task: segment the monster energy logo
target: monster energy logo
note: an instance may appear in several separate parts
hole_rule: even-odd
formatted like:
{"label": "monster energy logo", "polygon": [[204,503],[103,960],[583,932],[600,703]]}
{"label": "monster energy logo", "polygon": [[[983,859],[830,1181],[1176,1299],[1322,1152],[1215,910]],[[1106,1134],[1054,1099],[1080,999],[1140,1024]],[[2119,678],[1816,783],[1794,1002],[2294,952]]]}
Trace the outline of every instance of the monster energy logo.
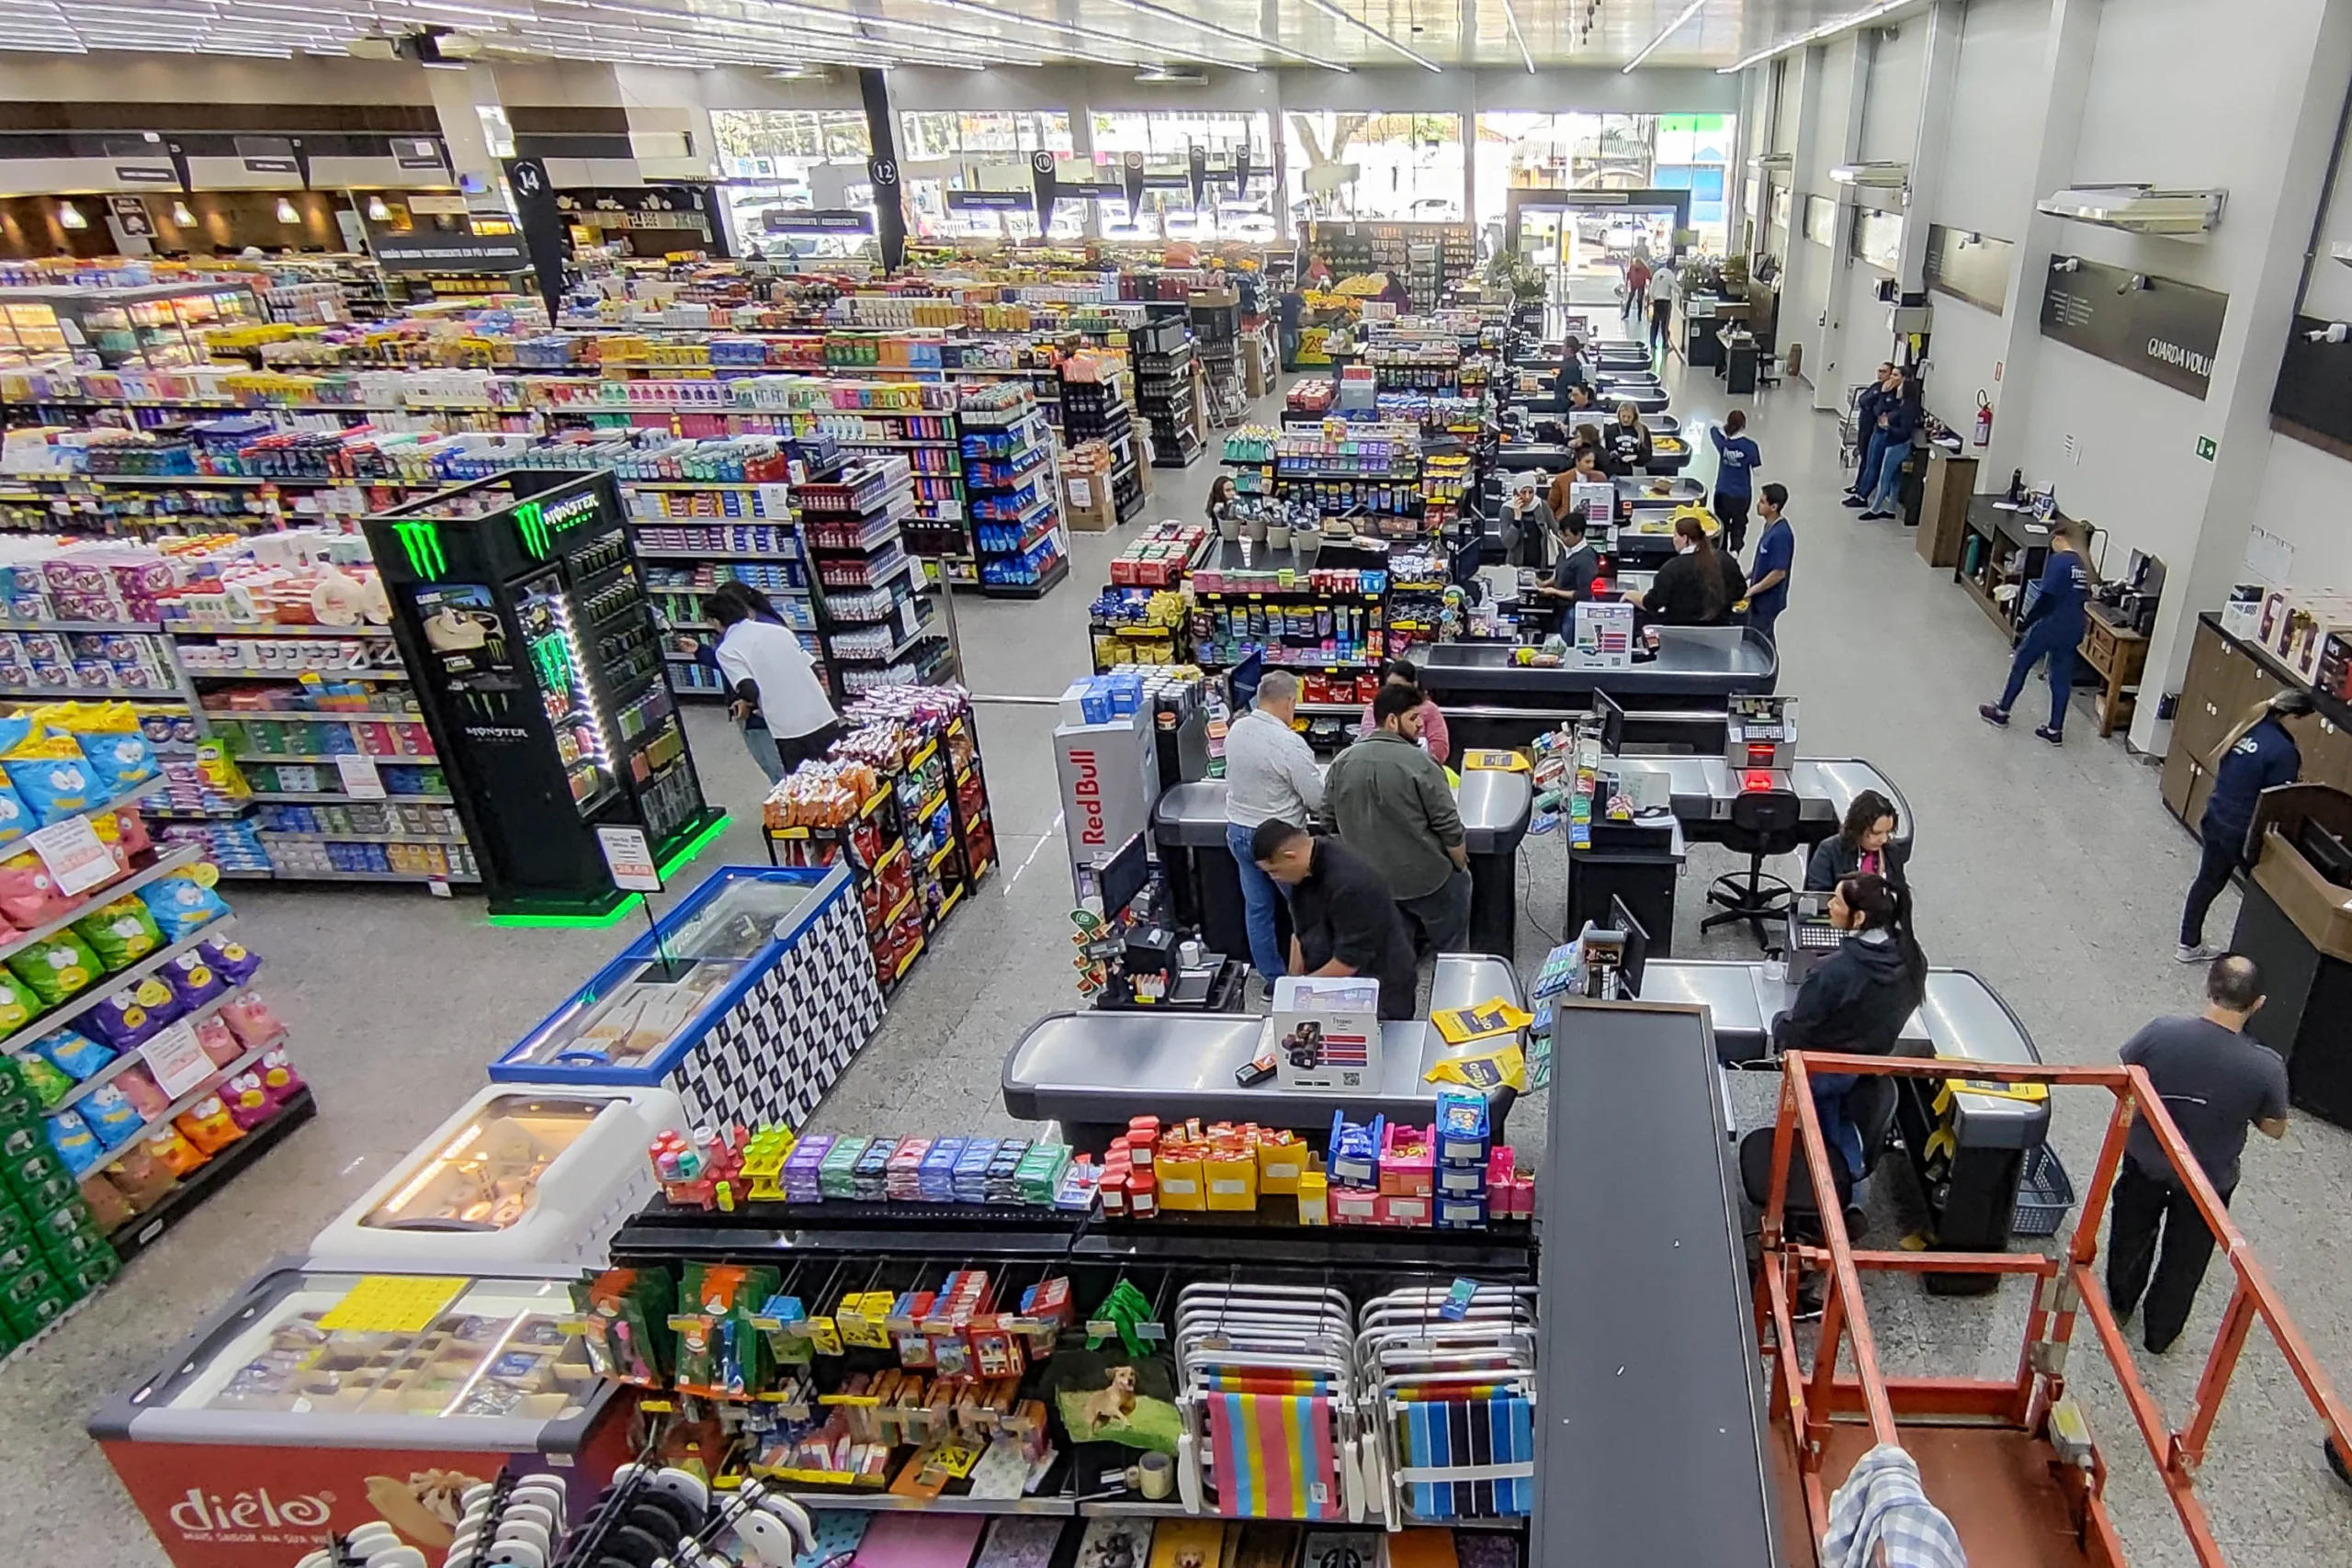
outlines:
{"label": "monster energy logo", "polygon": [[524,546],[535,558],[547,559],[552,535],[568,531],[593,517],[597,512],[597,496],[592,491],[557,502],[551,513],[537,502],[522,503],[512,514]]}
{"label": "monster energy logo", "polygon": [[436,526],[432,521],[397,521],[391,525],[403,548],[411,569],[419,577],[428,581],[437,580],[447,569],[447,559],[437,536]]}

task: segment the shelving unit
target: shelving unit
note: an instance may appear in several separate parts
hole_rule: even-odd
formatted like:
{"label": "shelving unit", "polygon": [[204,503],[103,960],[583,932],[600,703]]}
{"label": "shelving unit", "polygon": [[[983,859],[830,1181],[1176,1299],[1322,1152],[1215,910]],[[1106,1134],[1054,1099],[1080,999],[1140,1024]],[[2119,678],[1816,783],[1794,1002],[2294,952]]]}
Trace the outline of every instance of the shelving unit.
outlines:
{"label": "shelving unit", "polygon": [[810,604],[829,683],[837,705],[870,686],[895,683],[927,684],[952,678],[959,666],[921,559],[910,552],[904,527],[916,510],[910,464],[902,453],[863,457],[818,473],[793,491],[799,541],[808,561]]}
{"label": "shelving unit", "polygon": [[1142,510],[1147,495],[1143,457],[1134,410],[1132,367],[1106,363],[1101,356],[1090,356],[1099,379],[1075,381],[1066,372],[1062,379],[1063,440],[1070,447],[1088,440],[1102,440],[1112,454],[1111,491],[1117,525],[1132,522]]}
{"label": "shelving unit", "polygon": [[1130,334],[1137,383],[1137,403],[1150,427],[1154,467],[1186,468],[1200,456],[1205,443],[1197,363],[1189,327],[1182,316],[1156,319]]}
{"label": "shelving unit", "polygon": [[989,596],[1040,598],[1069,574],[1069,536],[1061,516],[1060,488],[1054,437],[1028,389],[1010,385],[966,392],[961,407],[964,483],[968,500],[980,591]]}

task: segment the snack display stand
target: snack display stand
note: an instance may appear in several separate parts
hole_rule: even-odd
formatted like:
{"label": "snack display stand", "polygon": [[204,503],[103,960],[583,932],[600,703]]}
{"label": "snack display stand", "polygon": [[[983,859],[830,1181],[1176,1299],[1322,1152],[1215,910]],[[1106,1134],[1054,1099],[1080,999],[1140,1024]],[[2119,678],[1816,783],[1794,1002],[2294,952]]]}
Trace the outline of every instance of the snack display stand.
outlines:
{"label": "snack display stand", "polygon": [[566,1286],[542,1278],[373,1276],[283,1261],[255,1278],[136,1383],[107,1401],[88,1427],[175,1568],[251,1568],[259,1562],[293,1562],[328,1534],[381,1519],[405,1541],[437,1556],[453,1540],[463,1492],[514,1459],[603,1475],[628,1457],[623,1391],[596,1378],[586,1361]]}
{"label": "snack display stand", "polygon": [[883,1008],[848,867],[829,869],[721,867],[488,1069],[494,1084],[536,1086],[550,1095],[575,1087],[667,1088],[677,1095],[692,1125],[782,1121],[797,1127],[880,1022]]}

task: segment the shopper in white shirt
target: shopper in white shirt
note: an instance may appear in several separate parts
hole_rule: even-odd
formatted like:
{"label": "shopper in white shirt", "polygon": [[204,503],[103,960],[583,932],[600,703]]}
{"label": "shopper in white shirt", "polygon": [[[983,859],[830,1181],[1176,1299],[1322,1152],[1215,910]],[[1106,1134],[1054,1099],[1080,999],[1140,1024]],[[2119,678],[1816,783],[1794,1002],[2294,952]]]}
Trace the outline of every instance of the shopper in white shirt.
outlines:
{"label": "shopper in white shirt", "polygon": [[1670,317],[1680,286],[1679,265],[1675,259],[1669,258],[1660,262],[1652,274],[1648,292],[1650,307],[1650,343],[1654,349],[1663,346],[1671,354]]}
{"label": "shopper in white shirt", "polygon": [[775,752],[782,777],[808,760],[821,757],[842,733],[841,722],[797,634],[774,618],[754,590],[730,581],[704,600],[705,615],[722,629],[715,656],[730,700],[730,713],[744,728],[747,742],[757,759],[763,744]]}
{"label": "shopper in white shirt", "polygon": [[1261,676],[1254,705],[1233,720],[1225,740],[1228,848],[1237,867],[1245,905],[1250,947],[1254,966],[1268,984],[1285,972],[1283,951],[1276,939],[1274,883],[1258,864],[1251,842],[1257,826],[1275,818],[1304,828],[1311,827],[1323,804],[1323,787],[1311,748],[1292,727],[1300,688],[1296,675],[1276,670]]}

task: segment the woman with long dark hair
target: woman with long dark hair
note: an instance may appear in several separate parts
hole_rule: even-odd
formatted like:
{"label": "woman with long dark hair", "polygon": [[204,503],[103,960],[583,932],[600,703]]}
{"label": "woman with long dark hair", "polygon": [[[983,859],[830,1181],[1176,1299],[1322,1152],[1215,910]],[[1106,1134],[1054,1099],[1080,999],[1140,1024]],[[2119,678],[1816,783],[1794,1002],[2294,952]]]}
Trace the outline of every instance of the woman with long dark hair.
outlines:
{"label": "woman with long dark hair", "polygon": [[[1772,1036],[1777,1048],[1876,1055],[1890,1055],[1904,1026],[1923,998],[1928,963],[1914,934],[1911,897],[1905,886],[1878,874],[1849,875],[1837,885],[1829,904],[1829,922],[1847,936],[1839,949],[1808,976],[1789,1011],[1773,1021]],[[1867,1176],[1860,1133],[1846,1113],[1844,1100],[1858,1078],[1851,1074],[1812,1074],[1809,1078],[1813,1102],[1826,1142],[1840,1154],[1857,1190]]]}
{"label": "woman with long dark hair", "polygon": [[1900,825],[1894,802],[1879,790],[1864,789],[1856,795],[1846,811],[1839,833],[1816,846],[1808,863],[1805,884],[1806,891],[1831,891],[1844,879],[1860,874],[1877,874],[1897,885],[1905,884],[1904,855],[1892,838]]}
{"label": "woman with long dark hair", "polygon": [[1679,626],[1729,626],[1732,608],[1746,593],[1746,581],[1735,559],[1717,548],[1700,515],[1687,513],[1676,518],[1673,527],[1677,555],[1657,571],[1648,591],[1629,592],[1626,598],[1643,611],[1645,619],[1657,624]]}

